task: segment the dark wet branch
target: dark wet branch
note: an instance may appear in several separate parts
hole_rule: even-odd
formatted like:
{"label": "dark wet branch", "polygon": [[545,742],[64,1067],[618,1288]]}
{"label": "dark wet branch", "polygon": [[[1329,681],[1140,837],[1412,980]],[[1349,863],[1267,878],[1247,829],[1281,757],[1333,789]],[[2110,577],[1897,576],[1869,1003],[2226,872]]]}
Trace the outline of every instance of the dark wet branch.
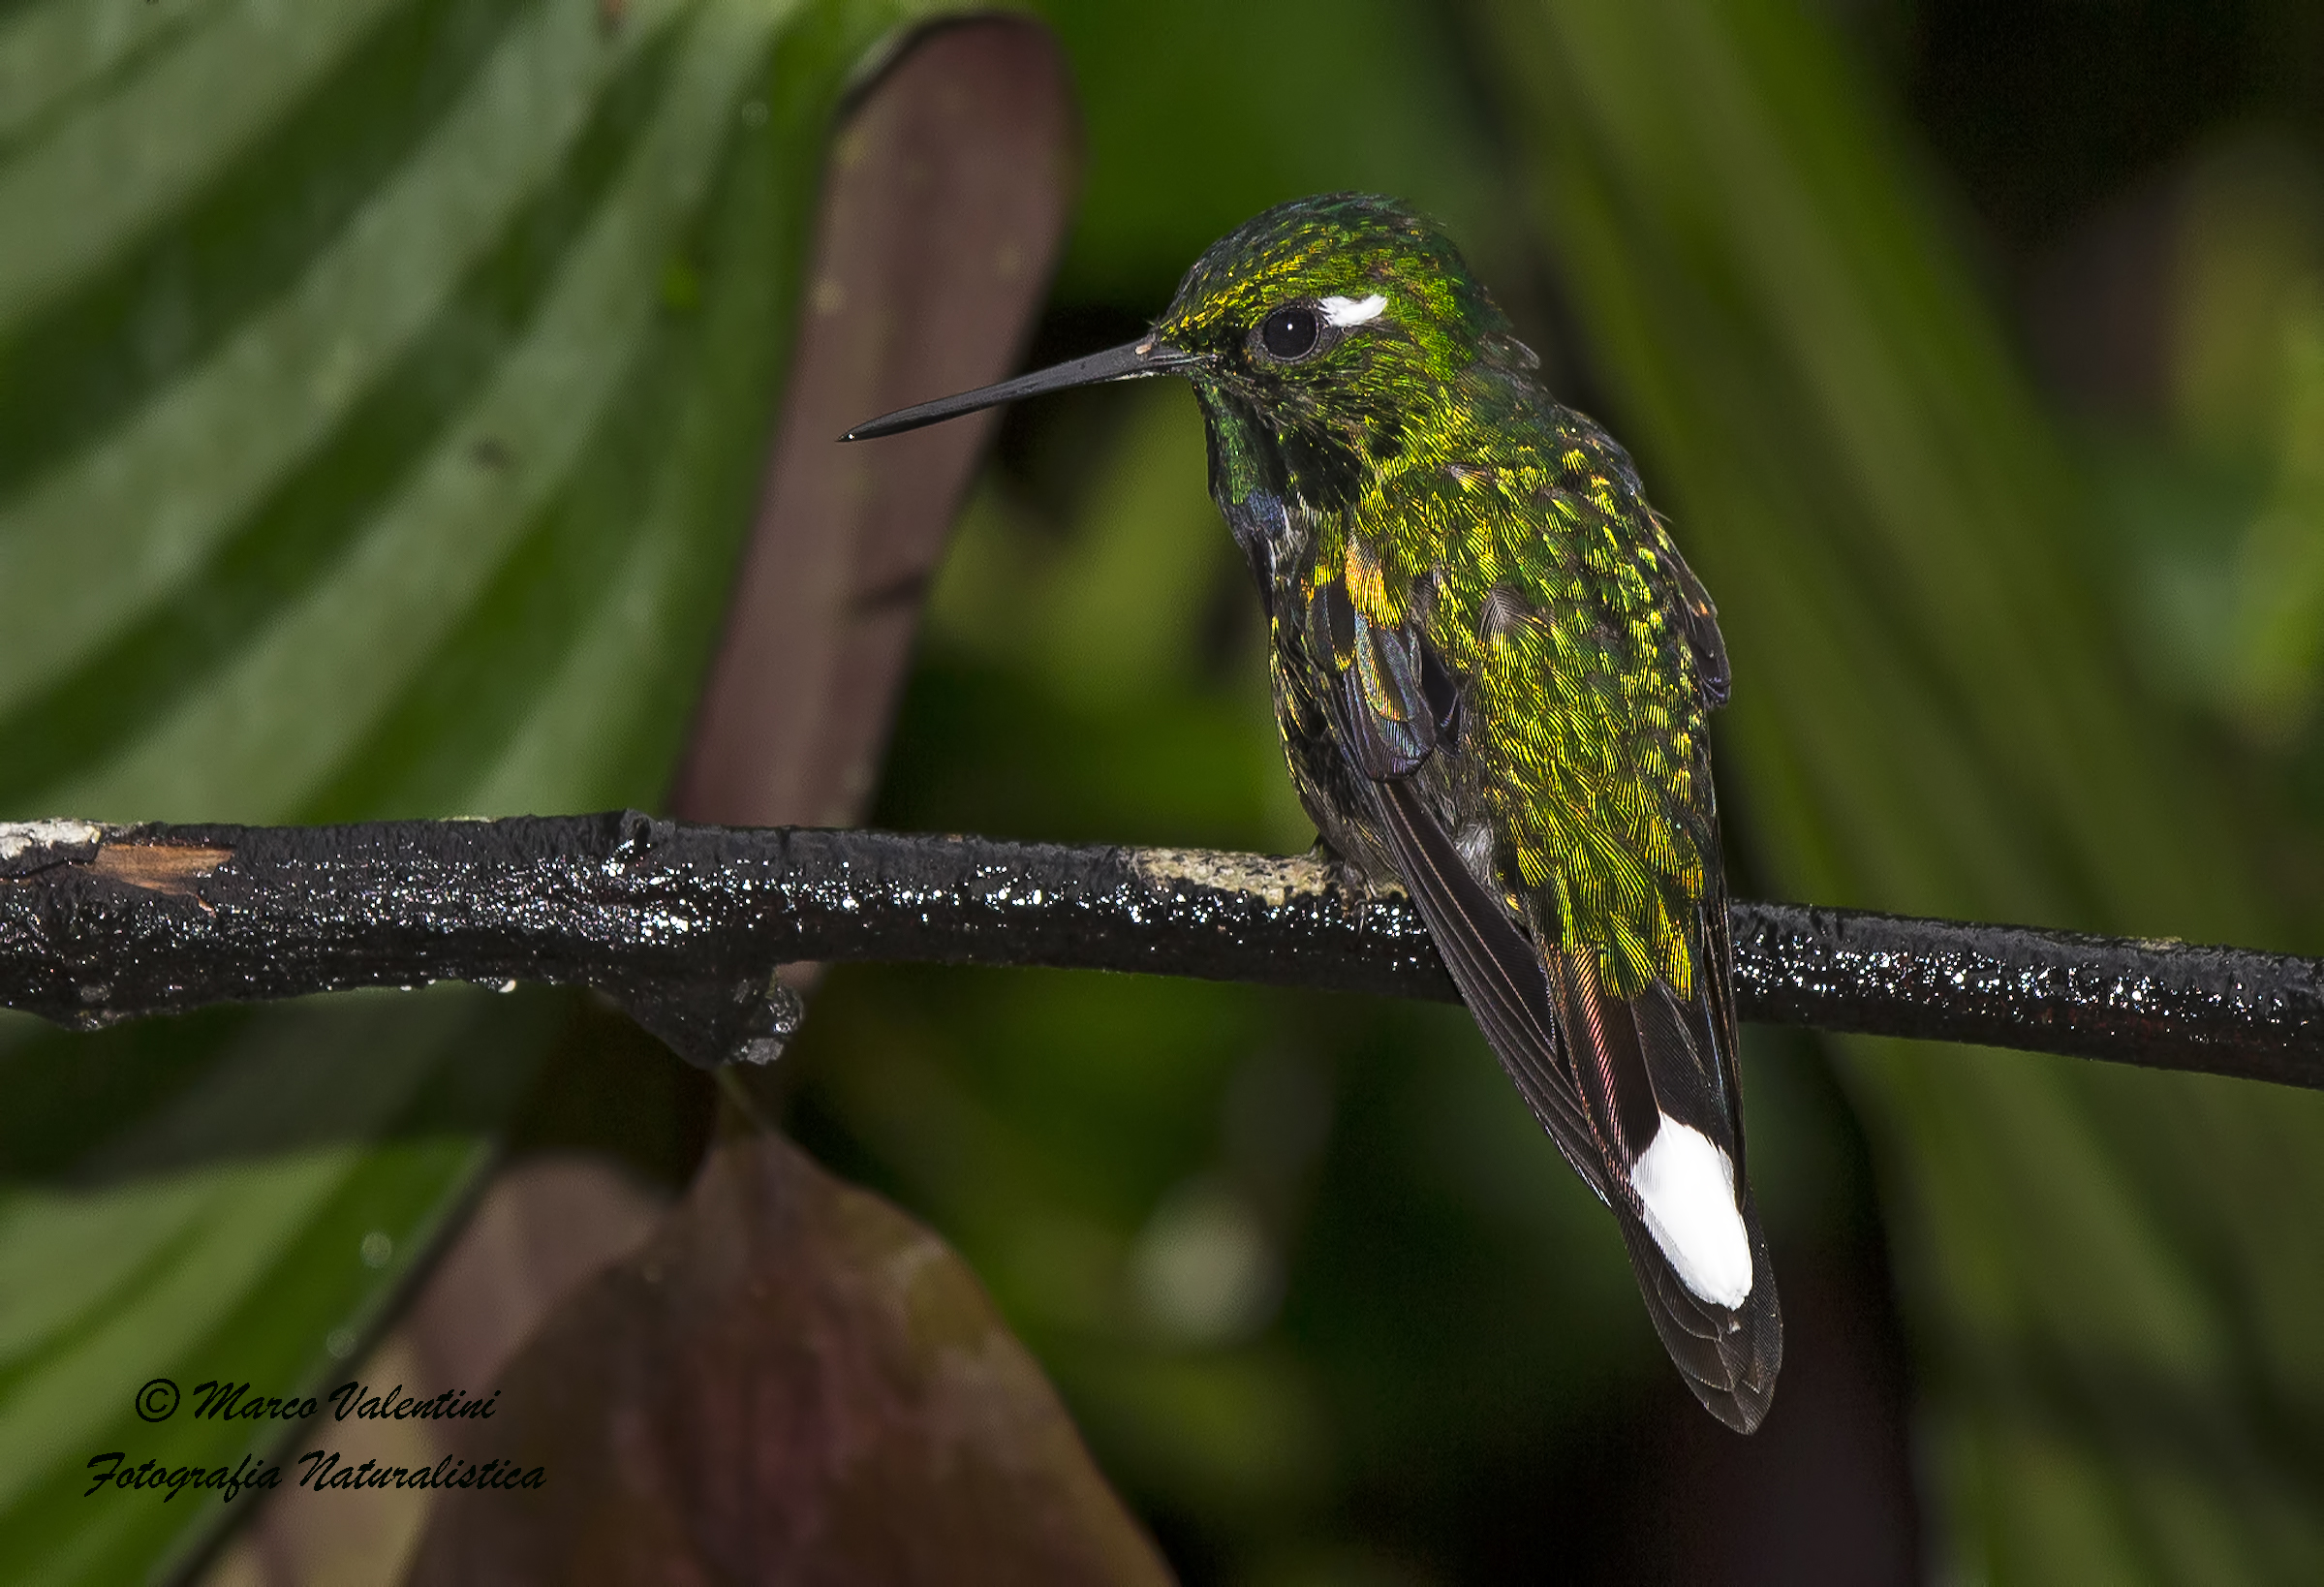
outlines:
{"label": "dark wet branch", "polygon": [[[797,1012],[770,973],[793,961],[882,960],[1098,968],[1451,1000],[1452,989],[1416,915],[1401,898],[1366,899],[1343,890],[1313,861],[1217,853],[1042,845],[871,832],[687,826],[627,815],[299,827],[0,825],[0,1003],[77,1027],[226,1002],[445,980],[581,983],[605,991],[684,1055],[703,1063],[773,1057]],[[2259,953],[1745,901],[1733,907],[1738,1002],[1744,1018],[1831,1030],[1969,1042],[2324,1087],[2324,962]]]}

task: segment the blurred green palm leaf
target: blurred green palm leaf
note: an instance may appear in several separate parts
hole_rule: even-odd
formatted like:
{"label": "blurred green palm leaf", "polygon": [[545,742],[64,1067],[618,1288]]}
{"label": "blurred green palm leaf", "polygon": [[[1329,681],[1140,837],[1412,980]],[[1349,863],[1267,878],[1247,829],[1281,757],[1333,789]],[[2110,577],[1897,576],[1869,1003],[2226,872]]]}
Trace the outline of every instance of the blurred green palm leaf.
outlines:
{"label": "blurred green palm leaf", "polygon": [[[2106,603],[2112,578],[2092,498],[1935,219],[1927,179],[1832,39],[1790,0],[1595,6],[1574,0],[1495,0],[1476,16],[1532,162],[1533,189],[1628,435],[1720,604],[1739,684],[1726,728],[1726,784],[1769,884],[1785,895],[1889,909],[2263,944],[2280,937],[2229,797],[2187,725],[2139,690]],[[1880,1150],[1898,1264],[1930,1394],[1933,1466],[1959,1579],[2255,1581],[2313,1578],[2324,1565],[2324,1366],[2311,1338],[2324,1297],[2324,1249],[2306,1211],[2324,1201],[2324,1098],[2022,1056],[1865,1042],[1847,1070]]]}
{"label": "blurred green palm leaf", "polygon": [[[261,822],[588,809],[660,799],[759,483],[827,125],[862,62],[922,0],[370,0],[308,7],[251,0],[31,0],[0,16],[0,813]],[[249,1380],[263,1395],[327,1388],[489,1160],[494,1133],[560,1026],[562,1004],[445,989],[66,1036],[9,1019],[0,1040],[0,1578],[112,1582],[168,1573],[250,1500],[199,1491],[82,1494],[91,1454],[215,1468],[274,1447],[280,1425],[194,1420],[190,1391],[202,1379]],[[139,1421],[132,1398],[154,1376],[176,1379],[189,1400],[168,1422]]]}

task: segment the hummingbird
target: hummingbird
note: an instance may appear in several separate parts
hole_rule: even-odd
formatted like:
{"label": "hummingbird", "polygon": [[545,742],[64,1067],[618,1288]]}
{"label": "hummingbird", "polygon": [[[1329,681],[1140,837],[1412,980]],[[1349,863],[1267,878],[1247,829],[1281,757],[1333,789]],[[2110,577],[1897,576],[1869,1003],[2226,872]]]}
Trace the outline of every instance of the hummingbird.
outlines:
{"label": "hummingbird", "polygon": [[1129,344],[860,423],[844,440],[882,437],[1024,397],[1090,384],[1171,375],[1190,381],[1207,424],[1209,489],[1253,575],[1268,630],[1273,704],[1292,780],[1330,857],[1366,890],[1400,888],[1418,909],[1456,986],[1506,1073],[1568,1166],[1614,1215],[1656,1330],[1688,1385],[1719,1420],[1750,1434],[1769,1410],[1782,1348],[1777,1289],[1746,1168],[1729,930],[1707,725],[1729,696],[1730,670],[1714,605],[1645,495],[1632,459],[1600,426],[1551,396],[1527,347],[1442,230],[1393,199],[1344,193],[1294,200],[1255,217],[1205,251],[1151,331]]}

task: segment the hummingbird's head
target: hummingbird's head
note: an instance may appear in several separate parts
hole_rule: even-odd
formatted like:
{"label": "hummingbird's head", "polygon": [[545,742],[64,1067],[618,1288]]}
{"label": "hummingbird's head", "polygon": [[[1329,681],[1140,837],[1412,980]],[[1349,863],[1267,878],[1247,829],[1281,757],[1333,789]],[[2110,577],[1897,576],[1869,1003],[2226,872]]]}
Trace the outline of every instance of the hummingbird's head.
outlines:
{"label": "hummingbird's head", "polygon": [[1445,233],[1396,201],[1356,193],[1295,200],[1264,212],[1214,244],[1191,269],[1152,337],[1185,358],[1182,370],[1202,387],[1218,387],[1270,417],[1311,416],[1359,421],[1427,408],[1478,363],[1530,369],[1534,362]]}
{"label": "hummingbird's head", "polygon": [[886,435],[1041,391],[1166,373],[1184,375],[1195,384],[1217,441],[1223,426],[1250,444],[1269,489],[1322,505],[1346,500],[1367,468],[1393,459],[1479,368],[1522,376],[1537,364],[1443,233],[1393,199],[1336,193],[1294,201],[1265,211],[1213,245],[1190,270],[1167,311],[1149,333],[1135,342],[982,389],[900,411],[855,427],[845,440]]}
{"label": "hummingbird's head", "polygon": [[1537,364],[1444,233],[1396,201],[1355,193],[1296,200],[1268,210],[1214,244],[1193,267],[1148,341],[1194,383],[1215,429],[1230,424],[1270,456],[1255,460],[1268,487],[1320,506],[1345,504],[1360,486],[1365,470],[1397,458],[1418,435],[1444,432],[1435,420],[1446,404],[1459,402],[1470,372],[1494,367],[1521,375]]}

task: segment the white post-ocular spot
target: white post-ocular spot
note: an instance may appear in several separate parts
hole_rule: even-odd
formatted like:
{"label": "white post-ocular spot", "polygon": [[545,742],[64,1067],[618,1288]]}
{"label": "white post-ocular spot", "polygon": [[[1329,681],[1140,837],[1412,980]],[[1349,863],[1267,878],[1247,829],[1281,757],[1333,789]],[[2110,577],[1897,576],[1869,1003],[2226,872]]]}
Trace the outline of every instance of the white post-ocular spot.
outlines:
{"label": "white post-ocular spot", "polygon": [[1322,297],[1319,305],[1327,321],[1336,327],[1347,327],[1362,324],[1379,316],[1387,304],[1384,296],[1375,294],[1359,300],[1338,296]]}
{"label": "white post-ocular spot", "polygon": [[1644,1206],[1646,1228],[1686,1287],[1700,1299],[1730,1309],[1739,1306],[1752,1289],[1753,1267],[1749,1238],[1735,1201],[1733,1165],[1727,1154],[1700,1132],[1662,1113],[1656,1136],[1632,1167],[1632,1182]]}

